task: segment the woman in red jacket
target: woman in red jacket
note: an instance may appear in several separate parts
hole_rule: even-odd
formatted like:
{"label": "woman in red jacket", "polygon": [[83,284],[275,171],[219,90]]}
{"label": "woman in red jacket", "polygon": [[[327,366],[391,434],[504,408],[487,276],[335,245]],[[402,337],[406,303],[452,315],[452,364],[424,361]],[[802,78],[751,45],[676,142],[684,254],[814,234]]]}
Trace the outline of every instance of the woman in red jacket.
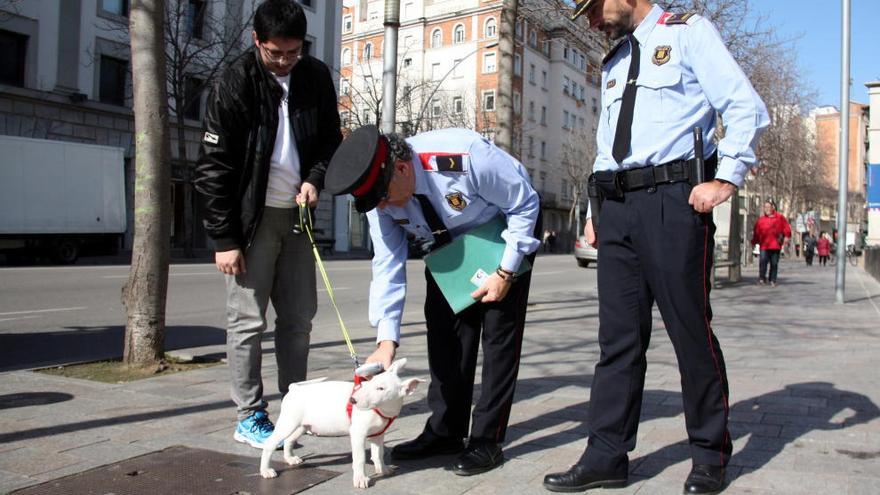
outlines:
{"label": "woman in red jacket", "polygon": [[822,231],[817,242],[816,248],[819,261],[820,265],[825,266],[829,258],[831,249],[831,242],[826,232]]}
{"label": "woman in red jacket", "polygon": [[769,282],[772,287],[777,286],[778,263],[781,249],[789,242],[791,235],[790,226],[785,217],[776,212],[776,205],[772,200],[768,200],[764,203],[763,210],[764,214],[759,218],[754,227],[751,243],[760,246],[761,252],[759,267],[759,285],[765,285],[768,281],[767,270],[769,264]]}

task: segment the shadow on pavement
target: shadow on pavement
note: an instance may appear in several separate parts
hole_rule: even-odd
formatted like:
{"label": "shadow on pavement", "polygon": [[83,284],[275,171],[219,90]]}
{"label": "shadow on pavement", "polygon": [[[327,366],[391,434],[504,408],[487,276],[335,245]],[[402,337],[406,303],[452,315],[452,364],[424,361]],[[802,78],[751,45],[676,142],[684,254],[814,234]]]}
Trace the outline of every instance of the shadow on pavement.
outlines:
{"label": "shadow on pavement", "polygon": [[[104,327],[70,327],[64,330],[33,333],[12,333],[0,334],[0,371],[9,371],[122,357],[125,326],[106,326]],[[170,326],[166,328],[165,349],[172,350],[211,345],[226,344],[226,330],[208,326]]]}
{"label": "shadow on pavement", "polygon": [[[825,382],[806,382],[788,385],[783,389],[738,402],[731,407],[731,416],[730,431],[733,440],[748,436],[746,444],[741,450],[734,452],[730,461],[730,467],[740,467],[745,471],[731,470],[727,480],[728,484],[741,475],[759,469],[767,464],[791,443],[814,430],[838,430],[866,423],[880,416],[880,410],[867,396],[854,392],[836,389],[833,384]],[[639,471],[638,476],[652,477],[669,467],[690,458],[687,441],[669,445],[632,461],[631,466]],[[838,454],[857,459],[873,453],[837,450]],[[736,422],[737,411],[755,419],[749,422]],[[834,419],[848,410],[853,413],[842,419]]]}
{"label": "shadow on pavement", "polygon": [[29,392],[25,393],[20,393],[0,395],[0,410],[16,408],[51,404],[68,401],[75,397],[71,394],[59,392]]}

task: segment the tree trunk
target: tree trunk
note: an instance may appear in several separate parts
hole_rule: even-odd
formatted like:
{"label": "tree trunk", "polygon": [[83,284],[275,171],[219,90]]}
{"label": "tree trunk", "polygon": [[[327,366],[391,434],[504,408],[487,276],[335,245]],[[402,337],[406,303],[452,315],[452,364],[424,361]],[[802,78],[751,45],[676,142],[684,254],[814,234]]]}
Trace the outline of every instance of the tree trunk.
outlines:
{"label": "tree trunk", "polygon": [[128,364],[148,364],[158,362],[164,357],[165,309],[168,277],[170,210],[169,194],[170,180],[170,165],[168,159],[168,126],[164,41],[164,0],[132,0],[130,12],[130,38],[133,82],[136,160],[134,238],[129,278],[121,293],[127,316],[123,360]]}
{"label": "tree trunk", "polygon": [[513,140],[514,114],[512,102],[514,71],[515,27],[518,9],[518,0],[504,0],[502,7],[499,36],[499,51],[500,57],[498,79],[498,96],[495,127],[496,131],[494,143],[499,147],[512,155],[517,156],[513,149]]}

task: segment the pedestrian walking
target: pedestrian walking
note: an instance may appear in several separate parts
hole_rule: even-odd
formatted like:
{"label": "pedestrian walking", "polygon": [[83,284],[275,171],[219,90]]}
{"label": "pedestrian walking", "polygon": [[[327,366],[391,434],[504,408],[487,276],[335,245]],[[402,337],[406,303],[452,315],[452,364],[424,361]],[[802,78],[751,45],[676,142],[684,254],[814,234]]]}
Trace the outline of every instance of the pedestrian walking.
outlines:
{"label": "pedestrian walking", "polygon": [[812,266],[815,253],[816,245],[816,238],[806,231],[803,236],[804,254],[805,262],[807,266]]}
{"label": "pedestrian walking", "polygon": [[791,228],[786,218],[776,211],[776,203],[768,198],[763,207],[763,214],[754,225],[751,243],[760,246],[761,251],[759,265],[759,285],[765,285],[769,282],[772,287],[776,287],[777,281],[779,260],[782,249],[788,245],[791,235]]}
{"label": "pedestrian walking", "polygon": [[260,449],[275,428],[267,415],[262,382],[262,334],[267,329],[266,313],[270,300],[277,315],[274,330],[279,392],[285,395],[291,383],[305,380],[311,328],[317,305],[314,262],[308,237],[292,233],[292,227],[299,222],[298,203],[316,207],[328,163],[341,139],[335,87],[328,66],[303,52],[308,24],[301,5],[288,0],[265,0],[254,13],[253,49],[241,55],[218,79],[208,99],[204,133],[193,182],[204,203],[204,226],[214,245],[216,268],[226,275],[227,315],[227,356],[231,382],[231,394],[238,413],[234,439]]}
{"label": "pedestrian walking", "polygon": [[831,253],[831,241],[826,231],[821,231],[816,244],[816,248],[819,261],[820,266],[826,266]]}
{"label": "pedestrian walking", "polygon": [[[728,426],[728,386],[723,355],[711,327],[710,274],[714,251],[712,209],[736,193],[750,167],[755,166],[754,142],[769,122],[767,109],[709,21],[698,14],[672,14],[646,0],[583,0],[576,5],[574,17],[586,13],[591,27],[621,41],[604,57],[602,75],[602,107],[597,134],[598,153],[591,179],[591,208],[584,232],[588,243],[598,246],[599,328],[600,358],[595,368],[590,398],[588,446],[578,462],[566,471],[547,475],[543,483],[548,490],[564,492],[625,485],[628,477],[628,453],[635,447],[646,369],[646,355],[651,335],[652,308],[656,300],[678,359],[692,468],[684,484],[685,493],[714,493],[722,488],[732,448]],[[727,132],[716,146],[713,141],[720,111]],[[592,211],[595,202],[601,211]]]}

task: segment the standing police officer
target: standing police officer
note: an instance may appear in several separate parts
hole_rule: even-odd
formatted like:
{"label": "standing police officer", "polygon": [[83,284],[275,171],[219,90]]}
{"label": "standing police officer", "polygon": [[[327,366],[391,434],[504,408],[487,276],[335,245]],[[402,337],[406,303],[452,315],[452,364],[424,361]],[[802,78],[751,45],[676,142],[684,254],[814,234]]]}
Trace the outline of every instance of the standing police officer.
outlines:
{"label": "standing police officer", "polygon": [[[376,126],[366,126],[357,130],[340,145],[329,166],[325,183],[327,191],[335,194],[352,193],[357,211],[367,212],[375,254],[369,304],[370,322],[377,327],[378,348],[366,361],[390,366],[399,340],[406,288],[407,235],[432,250],[503,213],[508,227],[501,233],[506,245],[499,267],[472,296],[480,302],[455,315],[430,274],[426,269],[427,293],[424,307],[431,378],[427,399],[432,413],[421,435],[394,448],[391,455],[397,459],[416,459],[462,451],[464,437],[469,437],[467,448],[451,467],[455,474],[472,475],[493,469],[504,461],[500,445],[504,440],[517,377],[531,272],[514,277],[524,257],[534,262],[534,254],[540,243],[539,199],[521,163],[473,131],[462,129],[446,129],[424,133],[405,140],[397,135],[380,135]],[[468,436],[477,354],[481,339],[483,347],[482,392],[473,411],[473,421]]]}
{"label": "standing police officer", "polygon": [[[598,248],[599,327],[600,359],[595,368],[590,401],[588,446],[579,462],[565,472],[546,475],[543,486],[552,491],[581,491],[597,487],[624,486],[628,479],[628,452],[635,447],[652,321],[652,305],[656,301],[678,358],[687,431],[693,466],[684,486],[684,493],[713,493],[721,490],[732,447],[728,427],[728,386],[723,356],[710,324],[709,278],[714,252],[712,209],[732,196],[756,160],[753,147],[760,132],[769,122],[766,108],[708,20],[694,14],[670,14],[646,0],[584,0],[576,6],[573,18],[586,13],[591,27],[599,29],[612,39],[623,38],[603,60],[603,105],[597,136],[598,153],[591,182],[604,199],[600,212],[593,212],[584,229],[587,241]],[[715,134],[717,112],[721,113],[726,130],[716,149],[708,139]],[[695,157],[695,143],[707,140],[705,155]],[[704,158],[709,170],[699,173]],[[711,179],[717,153],[717,171]]]}

